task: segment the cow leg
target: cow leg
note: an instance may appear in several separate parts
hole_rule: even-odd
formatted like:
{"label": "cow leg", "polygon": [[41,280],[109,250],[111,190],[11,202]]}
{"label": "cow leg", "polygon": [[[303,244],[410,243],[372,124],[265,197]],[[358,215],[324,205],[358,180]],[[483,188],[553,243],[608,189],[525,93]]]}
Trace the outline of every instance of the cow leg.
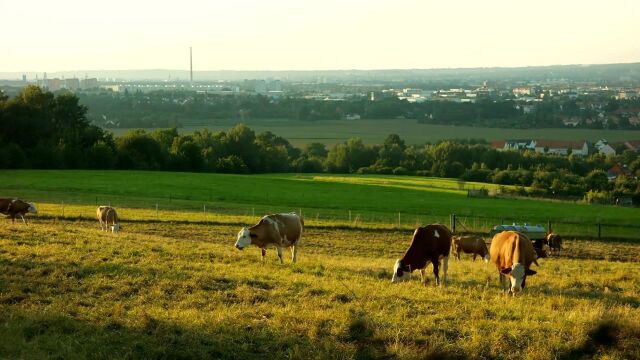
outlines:
{"label": "cow leg", "polygon": [[446,286],[447,280],[447,276],[448,266],[449,256],[445,256],[443,260],[443,286]]}
{"label": "cow leg", "polygon": [[297,243],[295,244],[293,244],[291,248],[292,258],[292,262],[295,263],[297,259]]}
{"label": "cow leg", "polygon": [[267,249],[263,248],[261,250],[261,262],[264,263],[266,258],[266,250]]}
{"label": "cow leg", "polygon": [[420,269],[421,278],[421,282],[425,285],[426,285],[428,280],[426,274],[426,266],[422,269]]}
{"label": "cow leg", "polygon": [[440,260],[438,259],[434,261],[432,261],[433,265],[433,272],[435,276],[435,278],[436,286],[440,284],[439,271],[439,264]]}
{"label": "cow leg", "polygon": [[477,254],[475,252],[473,255],[473,261],[477,260],[476,259]]}
{"label": "cow leg", "polygon": [[22,220],[25,225],[27,224],[23,215],[21,213],[20,216]]}
{"label": "cow leg", "polygon": [[284,262],[283,263],[282,252],[282,247],[280,246],[277,247],[278,256],[280,260],[280,263],[283,264]]}

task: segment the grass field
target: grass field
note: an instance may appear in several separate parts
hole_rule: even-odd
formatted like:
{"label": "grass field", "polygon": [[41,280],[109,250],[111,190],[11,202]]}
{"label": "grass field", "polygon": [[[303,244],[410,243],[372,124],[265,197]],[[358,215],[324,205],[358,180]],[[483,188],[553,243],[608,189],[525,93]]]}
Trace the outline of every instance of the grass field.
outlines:
{"label": "grass field", "polygon": [[[494,266],[465,258],[450,263],[448,287],[422,286],[416,273],[409,283],[390,285],[392,263],[408,246],[411,230],[361,230],[308,228],[303,237],[298,264],[279,265],[272,249],[262,265],[257,247],[238,252],[233,246],[238,225],[196,223],[135,221],[128,221],[119,235],[99,232],[97,221],[57,221],[35,217],[29,226],[0,221],[0,359],[93,359],[108,358],[175,359],[208,358],[235,359],[371,359],[460,359],[467,358],[490,359],[628,359],[640,357],[640,265],[637,261],[640,244],[567,241],[562,257],[539,260],[538,274],[528,279],[524,292],[514,299],[501,294]],[[135,209],[121,209],[128,214]]]}
{"label": "grass field", "polygon": [[[330,120],[318,121],[274,120],[247,120],[242,122],[257,132],[270,131],[289,140],[293,145],[300,146],[312,142],[320,142],[329,145],[343,142],[349,138],[358,137],[368,144],[381,144],[389,134],[395,133],[399,135],[409,144],[420,144],[447,139],[485,139],[489,141],[511,139],[589,140],[594,142],[603,138],[613,142],[640,139],[640,131],[620,130],[566,129],[513,129],[419,124],[414,120],[403,120],[387,119],[385,120]],[[239,122],[226,120],[213,120],[196,125],[187,124],[179,130],[183,133],[189,133],[205,127],[213,131],[225,131]],[[129,129],[108,129],[119,136],[126,133]]]}
{"label": "grass field", "polygon": [[[461,218],[478,219],[468,221],[465,226],[488,232],[491,226],[501,222],[524,222],[545,224],[549,220],[555,223],[566,222],[578,222],[583,224],[558,229],[564,232],[579,235],[595,234],[598,222],[613,225],[636,225],[640,216],[640,209],[595,205],[567,202],[524,199],[468,198],[461,185],[467,188],[490,187],[495,185],[474,183],[461,183],[450,179],[394,176],[312,175],[281,174],[271,175],[238,175],[118,171],[6,171],[0,171],[0,196],[16,196],[47,205],[42,215],[61,216],[64,201],[65,216],[93,215],[92,205],[110,203],[117,207],[145,208],[148,218],[156,218],[155,205],[161,210],[206,210],[210,221],[223,214],[249,216],[277,212],[302,211],[307,219],[337,225],[353,225],[357,220],[361,226],[389,228],[397,226],[400,212],[400,226],[409,229],[420,223],[440,222],[448,223],[450,214],[455,213]],[[625,230],[606,227],[604,236],[639,238],[639,229],[631,228]],[[88,205],[76,210],[70,205]]]}

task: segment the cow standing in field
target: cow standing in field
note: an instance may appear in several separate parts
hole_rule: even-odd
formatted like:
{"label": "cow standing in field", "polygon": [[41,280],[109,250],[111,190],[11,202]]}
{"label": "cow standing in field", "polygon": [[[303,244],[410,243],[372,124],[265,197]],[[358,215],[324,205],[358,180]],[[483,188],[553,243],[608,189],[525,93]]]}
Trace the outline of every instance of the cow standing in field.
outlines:
{"label": "cow standing in field", "polygon": [[532,263],[538,265],[535,259],[535,252],[531,240],[523,234],[515,231],[505,231],[496,234],[492,240],[490,250],[491,260],[497,267],[500,277],[500,281],[504,291],[506,291],[505,282],[505,277],[508,276],[511,284],[509,291],[514,295],[525,287],[526,277],[537,273],[529,269]]}
{"label": "cow standing in field", "polygon": [[546,238],[545,241],[548,246],[553,253],[559,255],[562,247],[562,239],[560,235],[555,233],[549,233]]}
{"label": "cow standing in field", "polygon": [[26,222],[24,216],[27,213],[37,213],[37,209],[35,204],[26,202],[19,199],[2,198],[0,201],[0,213],[6,215],[12,219],[12,223],[15,222],[15,218],[19,215],[23,221],[24,225]]}
{"label": "cow standing in field", "polygon": [[258,224],[248,228],[244,227],[239,231],[235,245],[237,249],[241,250],[252,244],[262,249],[262,262],[265,261],[267,247],[276,246],[281,265],[283,263],[282,252],[282,247],[291,247],[292,258],[292,262],[295,263],[297,259],[297,250],[302,234],[304,226],[304,222],[302,218],[294,213],[288,213],[286,214],[278,214],[266,215],[260,220]]}
{"label": "cow standing in field", "polygon": [[550,253],[550,247],[548,246],[546,238],[544,239],[537,239],[532,241],[533,246],[536,254],[536,258],[547,258]]}
{"label": "cow standing in field", "polygon": [[120,226],[118,220],[118,216],[116,211],[114,207],[108,206],[99,206],[97,209],[96,214],[100,224],[102,230],[107,232],[110,226],[112,232],[116,233],[120,230]]}
{"label": "cow standing in field", "polygon": [[401,259],[396,261],[392,278],[392,282],[399,282],[409,280],[411,274],[414,270],[420,269],[422,282],[426,284],[426,267],[430,261],[433,265],[433,272],[435,276],[436,285],[440,285],[439,270],[440,261],[443,260],[443,285],[446,285],[448,262],[450,252],[452,235],[448,228],[443,225],[437,224],[433,224],[417,228],[414,232],[411,244]]}
{"label": "cow standing in field", "polygon": [[477,255],[483,258],[484,262],[488,262],[490,258],[488,249],[485,242],[483,238],[478,236],[466,235],[468,236],[452,236],[452,252],[454,256],[457,260],[460,260],[460,253],[463,252],[469,254],[473,254],[473,260],[475,261]]}

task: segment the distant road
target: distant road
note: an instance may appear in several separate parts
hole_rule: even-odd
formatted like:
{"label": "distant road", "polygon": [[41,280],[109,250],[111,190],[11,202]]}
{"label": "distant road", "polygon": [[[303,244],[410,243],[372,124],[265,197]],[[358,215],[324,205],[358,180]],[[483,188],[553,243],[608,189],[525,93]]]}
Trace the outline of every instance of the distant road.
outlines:
{"label": "distant road", "polygon": [[[248,120],[242,122],[257,132],[270,131],[289,140],[293,145],[302,145],[312,142],[321,142],[329,145],[339,143],[353,137],[359,137],[369,144],[382,143],[388,134],[397,133],[409,144],[419,144],[446,139],[458,139],[481,138],[489,141],[509,139],[524,139],[587,140],[596,141],[603,138],[611,142],[616,142],[626,140],[640,140],[640,131],[633,130],[555,129],[510,129],[419,124],[414,120],[405,120],[387,119],[385,120],[332,120],[310,121],[284,120]],[[206,127],[213,131],[220,131],[227,130],[239,121],[219,120],[212,120],[208,122],[202,122],[197,126],[189,126],[179,129],[181,133],[188,133]],[[119,136],[126,133],[129,129],[109,129]]]}

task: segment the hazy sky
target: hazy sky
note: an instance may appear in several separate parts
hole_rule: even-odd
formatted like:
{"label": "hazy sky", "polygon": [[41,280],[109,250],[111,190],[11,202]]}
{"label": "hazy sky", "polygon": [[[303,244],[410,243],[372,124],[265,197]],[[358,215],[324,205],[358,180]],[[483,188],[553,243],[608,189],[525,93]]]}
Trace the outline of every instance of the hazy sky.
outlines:
{"label": "hazy sky", "polygon": [[207,1],[89,0],[0,0],[2,39],[0,43],[0,71],[47,71],[105,69],[188,69],[188,47],[194,48],[194,70],[257,70],[425,68],[640,62],[640,0],[538,0],[534,1],[516,0],[388,0],[211,0]]}

